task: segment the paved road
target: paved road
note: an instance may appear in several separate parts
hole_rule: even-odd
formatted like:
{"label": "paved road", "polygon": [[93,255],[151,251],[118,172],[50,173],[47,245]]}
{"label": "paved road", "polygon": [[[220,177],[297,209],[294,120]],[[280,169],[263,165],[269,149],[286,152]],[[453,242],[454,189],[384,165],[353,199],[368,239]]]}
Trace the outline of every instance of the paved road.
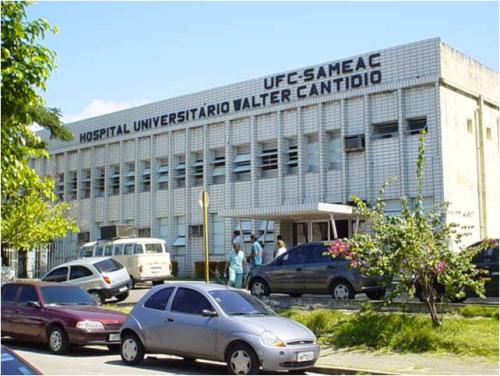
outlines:
{"label": "paved road", "polygon": [[[98,346],[75,348],[67,355],[53,355],[45,345],[21,343],[10,339],[3,339],[2,343],[12,349],[35,366],[45,375],[140,375],[213,375],[226,374],[226,367],[224,363],[212,362],[198,360],[193,362],[188,362],[178,357],[162,355],[148,355],[140,366],[134,367],[128,366],[123,363],[119,354],[111,354],[106,347]],[[320,374],[308,372],[307,375],[318,375]]]}

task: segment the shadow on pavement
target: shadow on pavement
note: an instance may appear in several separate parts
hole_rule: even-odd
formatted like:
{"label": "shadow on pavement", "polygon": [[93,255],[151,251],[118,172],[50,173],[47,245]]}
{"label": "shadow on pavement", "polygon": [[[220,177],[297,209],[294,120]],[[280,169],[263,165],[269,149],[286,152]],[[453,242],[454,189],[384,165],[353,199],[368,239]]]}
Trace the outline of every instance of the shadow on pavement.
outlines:
{"label": "shadow on pavement", "polygon": [[112,355],[116,354],[117,357],[119,357],[119,353],[111,353],[107,347],[90,347],[72,346],[70,350],[67,354],[61,355],[55,354],[50,351],[47,344],[28,342],[10,338],[5,338],[5,336],[2,340],[2,344],[7,346],[15,351],[18,350],[25,351],[29,351],[40,354],[44,354],[56,356],[88,357],[93,356]]}

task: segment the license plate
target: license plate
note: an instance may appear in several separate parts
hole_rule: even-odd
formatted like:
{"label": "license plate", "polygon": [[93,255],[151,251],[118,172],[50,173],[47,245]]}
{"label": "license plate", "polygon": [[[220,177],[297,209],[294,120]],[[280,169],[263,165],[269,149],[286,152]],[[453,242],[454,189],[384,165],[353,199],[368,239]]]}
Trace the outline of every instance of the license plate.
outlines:
{"label": "license plate", "polygon": [[116,334],[110,334],[109,337],[109,341],[111,342],[120,341],[121,337],[120,339],[120,334],[118,333],[114,333]]}
{"label": "license plate", "polygon": [[126,286],[124,286],[118,289],[120,290],[118,291],[122,292],[127,290],[129,288]]}
{"label": "license plate", "polygon": [[306,352],[301,352],[297,353],[297,362],[301,362],[312,361],[314,358],[314,351],[310,351]]}

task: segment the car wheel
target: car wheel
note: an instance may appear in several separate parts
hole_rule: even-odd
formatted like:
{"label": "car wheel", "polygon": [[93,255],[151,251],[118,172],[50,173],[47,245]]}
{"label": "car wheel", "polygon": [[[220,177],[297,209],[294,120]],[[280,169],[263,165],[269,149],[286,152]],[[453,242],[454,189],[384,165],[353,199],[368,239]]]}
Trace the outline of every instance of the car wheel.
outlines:
{"label": "car wheel", "polygon": [[355,292],[353,288],[350,284],[349,282],[340,280],[342,281],[337,281],[332,284],[331,291],[332,297],[337,300],[348,300],[354,299],[355,295]]}
{"label": "car wheel", "polygon": [[143,358],[144,360],[145,350],[143,344],[135,334],[126,334],[122,340],[120,348],[120,354],[123,361],[128,365],[136,365],[142,362]]}
{"label": "car wheel", "polygon": [[302,296],[302,293],[290,293],[289,295],[294,298],[298,298]]}
{"label": "car wheel", "polygon": [[129,292],[128,291],[126,292],[115,296],[118,302],[119,302],[123,301],[127,299],[129,295]]}
{"label": "car wheel", "polygon": [[133,277],[134,276],[130,275],[131,285],[131,289],[134,289],[135,287],[136,282]]}
{"label": "car wheel", "polygon": [[111,344],[106,346],[108,347],[108,348],[110,352],[115,353],[121,352],[120,351],[120,344]]}
{"label": "car wheel", "polygon": [[367,297],[371,300],[381,300],[385,295],[385,290],[382,291],[366,292]]}
{"label": "car wheel", "polygon": [[105,300],[102,294],[98,291],[94,290],[95,291],[89,291],[89,293],[93,299],[96,303],[97,305],[101,305],[103,304]]}
{"label": "car wheel", "polygon": [[241,375],[252,374],[250,375],[258,374],[260,369],[260,363],[258,358],[256,354],[253,349],[249,346],[243,343],[239,343],[231,347],[227,353],[226,361],[228,370],[230,374]]}
{"label": "car wheel", "polygon": [[251,281],[249,288],[252,295],[257,296],[267,296],[270,294],[270,290],[268,285],[264,280],[260,279],[256,279]]}
{"label": "car wheel", "polygon": [[156,281],[152,281],[152,285],[154,286],[158,285],[163,284],[164,281],[162,280],[154,280]]}
{"label": "car wheel", "polygon": [[64,330],[64,329],[58,326],[54,326],[50,331],[48,336],[49,340],[49,347],[51,351],[57,354],[64,354],[68,351],[70,346],[69,341],[67,335]]}

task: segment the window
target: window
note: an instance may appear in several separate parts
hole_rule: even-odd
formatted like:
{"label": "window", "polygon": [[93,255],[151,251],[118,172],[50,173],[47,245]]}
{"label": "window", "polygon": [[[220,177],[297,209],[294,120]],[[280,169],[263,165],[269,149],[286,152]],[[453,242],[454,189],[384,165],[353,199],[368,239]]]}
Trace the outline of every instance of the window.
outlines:
{"label": "window", "polygon": [[78,183],[77,175],[77,171],[69,171],[68,175],[67,196],[68,200],[75,200],[77,197],[77,181]]}
{"label": "window", "polygon": [[221,149],[216,149],[212,151],[213,158],[212,161],[212,184],[223,184],[225,181],[225,151],[222,147]]}
{"label": "window", "polygon": [[52,282],[62,282],[67,280],[68,268],[66,267],[61,267],[63,268],[58,268],[49,273],[43,280],[43,281]]}
{"label": "window", "polygon": [[113,246],[111,245],[109,245],[105,247],[104,252],[104,256],[112,256]]}
{"label": "window", "polygon": [[161,290],[152,295],[146,302],[144,306],[148,308],[160,310],[165,310],[166,306],[167,306],[169,299],[174,289],[174,287],[169,287]]}
{"label": "window", "polygon": [[282,261],[284,265],[301,264],[305,262],[307,253],[307,248],[308,247],[304,246],[302,247],[298,247],[289,251],[282,257]]}
{"label": "window", "polygon": [[41,287],[41,293],[43,297],[46,304],[74,305],[77,304],[96,305],[95,301],[92,298],[88,293],[81,288],[76,286],[61,285],[57,286],[45,286]]}
{"label": "window", "polygon": [[297,138],[296,137],[288,139],[287,162],[286,161],[287,167],[287,173],[290,175],[295,174],[297,173],[298,165],[298,151]]}
{"label": "window", "polygon": [[325,263],[329,262],[333,260],[330,254],[327,253],[327,249],[328,250],[326,246],[316,245],[317,246],[309,247],[307,254],[306,261],[309,263]]}
{"label": "window", "polygon": [[158,243],[152,243],[148,244],[144,244],[145,250],[145,252],[148,254],[161,253],[163,252],[163,249],[162,244]]}
{"label": "window", "polygon": [[308,227],[308,224],[304,222],[300,223],[293,223],[293,245],[301,244],[306,243],[309,241]]}
{"label": "window", "polygon": [[167,217],[157,218],[158,224],[158,235],[160,239],[162,239],[166,240],[168,236],[168,219]]}
{"label": "window", "polygon": [[176,237],[172,246],[177,247],[185,247],[186,243],[186,234],[185,217],[183,216],[177,216],[176,218],[175,216],[176,228]]}
{"label": "window", "polygon": [[191,168],[191,172],[193,179],[193,186],[201,186],[203,183],[204,164],[203,161],[203,153],[199,152],[193,154],[193,162]]}
{"label": "window", "polygon": [[157,189],[159,190],[163,190],[168,189],[168,176],[169,172],[168,159],[166,158],[158,158],[157,161],[157,167],[158,165],[157,172]]}
{"label": "window", "polygon": [[312,225],[312,241],[325,241],[329,240],[328,231],[328,222],[324,221],[326,222],[313,222]]}
{"label": "window", "polygon": [[103,256],[103,248],[102,246],[98,246],[97,248],[96,246],[95,255],[97,257]]}
{"label": "window", "polygon": [[122,245],[114,245],[113,252],[114,255],[122,255],[122,251],[123,249]]}
{"label": "window", "polygon": [[314,135],[307,135],[307,172],[319,172],[319,142],[318,135],[316,134]]}
{"label": "window", "polygon": [[13,302],[14,302],[16,295],[17,291],[19,287],[18,285],[7,285],[2,288],[2,295],[1,299],[2,303]]}
{"label": "window", "polygon": [[134,251],[134,244],[125,244],[123,248],[123,254],[126,255],[132,255]]}
{"label": "window", "polygon": [[273,177],[277,177],[278,159],[278,153],[277,146],[275,142],[271,142],[267,143],[262,143],[262,151],[260,155],[260,160],[261,176],[262,178]]}
{"label": "window", "polygon": [[125,183],[125,192],[123,193],[128,194],[135,193],[135,163],[133,162],[127,162],[125,165],[125,180],[124,185]]}
{"label": "window", "polygon": [[[259,230],[259,236],[258,241],[262,243],[270,243],[274,242],[274,221],[260,221],[262,222],[257,222],[259,223],[257,227]],[[264,234],[266,234],[265,239],[264,238]],[[266,231],[266,227],[267,225],[267,229]]]}
{"label": "window", "polygon": [[233,172],[235,181],[249,181],[250,179],[251,163],[251,159],[249,145],[244,145],[242,146],[235,147],[235,156],[233,160]]}
{"label": "window", "polygon": [[58,197],[59,200],[64,200],[64,173],[60,173],[56,175],[55,182],[56,180],[55,187],[55,192]]}
{"label": "window", "polygon": [[109,166],[109,189],[108,191],[110,196],[118,195],[120,192],[120,166],[117,164]]}
{"label": "window", "polygon": [[151,237],[151,230],[148,226],[148,228],[139,228],[138,231],[138,237]]}
{"label": "window", "polygon": [[105,168],[103,167],[97,167],[95,168],[94,191],[94,197],[98,198],[99,197],[104,197],[105,191]]}
{"label": "window", "polygon": [[144,192],[148,192],[150,191],[151,183],[151,169],[150,162],[149,160],[145,160],[141,162],[142,167],[141,180],[141,191]]}
{"label": "window", "polygon": [[[252,222],[248,220],[246,221],[237,222],[237,224],[234,230],[239,230],[245,242],[250,242],[250,237],[252,233]],[[240,226],[240,222],[241,224],[241,229]]]}
{"label": "window", "polygon": [[365,147],[365,138],[364,134],[357,134],[359,135],[345,136],[344,139],[344,144],[345,152],[347,153],[351,152],[364,151]]}
{"label": "window", "polygon": [[407,119],[408,126],[407,130],[408,134],[412,135],[416,135],[423,131],[427,131],[427,119],[424,117],[425,118],[421,118]]}
{"label": "window", "polygon": [[171,306],[171,311],[188,314],[201,315],[203,310],[208,310],[212,311],[214,310],[210,303],[203,295],[198,292],[188,288],[178,288]]}
{"label": "window", "polygon": [[94,266],[100,273],[111,272],[123,269],[123,265],[111,258],[110,258],[95,263]]}
{"label": "window", "polygon": [[81,188],[81,199],[85,199],[90,198],[91,192],[91,170],[89,169],[83,169],[82,171],[80,184]]}
{"label": "window", "polygon": [[398,129],[398,125],[397,121],[392,121],[390,122],[378,123],[372,124],[372,138],[375,139],[390,138],[396,135],[397,135]]}
{"label": "window", "polygon": [[25,304],[29,302],[33,302],[33,301],[37,302],[39,301],[38,296],[34,287],[32,286],[22,286],[21,294],[20,295],[18,301],[18,303],[23,304]]}
{"label": "window", "polygon": [[92,275],[92,272],[87,268],[83,266],[77,265],[73,266],[71,266],[70,273],[70,280],[86,277]]}
{"label": "window", "polygon": [[143,254],[144,252],[143,245],[141,244],[135,244],[134,249],[134,254]]}
{"label": "window", "polygon": [[212,249],[214,254],[218,254],[223,255],[225,254],[225,234],[224,227],[225,223],[224,218],[219,216],[215,214],[211,214],[212,220],[212,237],[213,245]]}
{"label": "window", "polygon": [[80,256],[84,258],[87,257],[92,257],[93,255],[93,248],[92,246],[88,246],[86,247],[82,247],[81,249]]}
{"label": "window", "polygon": [[329,169],[334,170],[341,170],[341,154],[342,156],[341,143],[340,132],[328,132],[328,145],[329,165]]}
{"label": "window", "polygon": [[175,157],[177,161],[175,169],[176,186],[177,188],[181,188],[185,187],[186,169],[185,155],[179,155]]}

